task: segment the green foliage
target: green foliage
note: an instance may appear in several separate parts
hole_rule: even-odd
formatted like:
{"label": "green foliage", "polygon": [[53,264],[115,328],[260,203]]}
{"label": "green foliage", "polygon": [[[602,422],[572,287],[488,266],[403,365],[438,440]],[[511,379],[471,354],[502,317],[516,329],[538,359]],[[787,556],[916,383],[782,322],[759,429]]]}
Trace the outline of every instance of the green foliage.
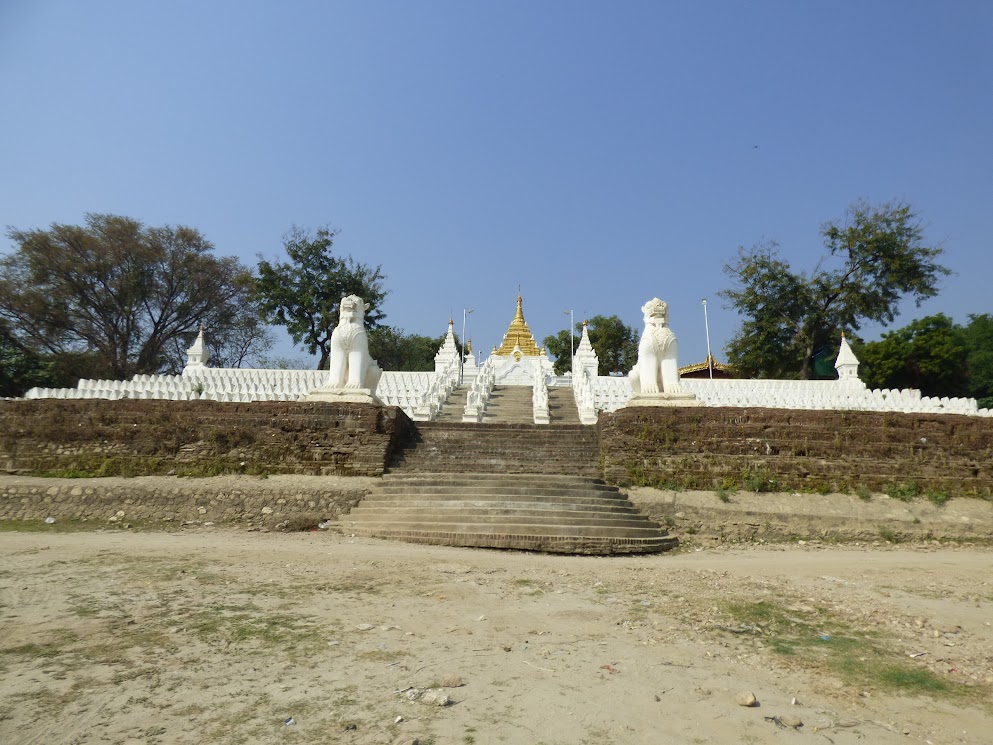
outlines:
{"label": "green foliage", "polygon": [[[625,373],[633,368],[637,360],[639,336],[635,329],[626,325],[617,315],[606,316],[598,315],[591,318],[586,322],[587,330],[591,345],[597,354],[599,361],[598,375],[605,375],[618,372]],[[554,369],[557,375],[571,370],[570,345],[570,336],[568,331],[562,330],[555,335],[546,337],[542,342],[551,355],[555,357]],[[582,324],[577,324],[574,340],[577,347],[582,333]]]}
{"label": "green foliage", "polygon": [[967,350],[968,388],[968,395],[977,398],[980,406],[986,408],[993,408],[993,315],[987,314],[978,315],[970,314],[968,324],[961,329],[962,336]]}
{"label": "green foliage", "polygon": [[773,479],[771,473],[764,469],[747,471],[743,476],[743,483],[746,490],[759,493],[776,491],[779,486],[777,480]]}
{"label": "green foliage", "polygon": [[195,229],[183,226],[148,227],[127,217],[90,213],[84,226],[52,224],[48,230],[10,230],[8,236],[18,245],[14,252],[0,259],[0,317],[5,318],[19,345],[40,357],[86,359],[88,376],[124,378],[137,373],[177,372],[185,360],[185,348],[202,324],[218,339],[226,339],[236,326],[251,339],[251,349],[265,342],[265,332],[249,298],[249,272],[236,259],[215,257],[212,244]]}
{"label": "green foliage", "polygon": [[[546,336],[542,343],[546,350],[554,359],[553,369],[556,375],[561,375],[571,371],[572,355],[579,343],[580,335],[573,334],[571,340],[569,331],[563,329],[554,335]],[[575,328],[581,332],[581,324],[577,324]],[[570,350],[570,344],[576,345]]]}
{"label": "green foliage", "polygon": [[897,543],[901,542],[901,537],[893,530],[889,528],[880,526],[878,529],[879,534],[882,539],[890,543]]}
{"label": "green foliage", "polygon": [[25,348],[10,332],[6,324],[0,322],[0,397],[17,397],[33,387],[61,387],[61,381],[50,358],[44,358]]}
{"label": "green foliage", "polygon": [[905,327],[883,334],[881,341],[853,344],[853,348],[861,363],[860,376],[870,388],[917,388],[928,396],[970,396],[977,399],[981,407],[993,407],[993,315],[969,315],[969,323],[964,326],[956,324],[946,315],[938,314],[913,321]]}
{"label": "green foliage", "polygon": [[918,303],[937,294],[938,278],[950,272],[936,261],[943,249],[925,245],[921,225],[909,205],[898,203],[877,207],[858,201],[850,207],[844,224],[826,223],[821,230],[827,254],[810,272],[794,272],[774,242],[739,251],[737,259],[724,267],[735,286],[720,293],[743,319],[741,328],[727,346],[728,359],[743,377],[776,378],[814,378],[815,355],[826,349],[836,349],[841,330],[858,330],[864,322],[890,323],[896,317],[901,299],[909,296]]}
{"label": "green foliage", "polygon": [[951,497],[950,493],[947,489],[942,491],[929,491],[927,494],[927,499],[937,506],[942,506],[948,502]]}
{"label": "green foliage", "polygon": [[[369,341],[370,353],[383,370],[400,371],[434,371],[434,357],[445,340],[445,336],[431,337],[404,333],[402,329],[388,326],[381,326],[369,332]],[[461,346],[456,338],[456,343],[461,352]]]}
{"label": "green foliage", "polygon": [[947,315],[939,314],[913,321],[905,327],[884,334],[881,340],[856,346],[855,352],[861,363],[860,376],[869,388],[918,388],[927,396],[959,396],[968,394],[967,360],[968,352],[962,331]]}
{"label": "green foliage", "polygon": [[271,323],[286,327],[295,344],[301,344],[312,354],[321,353],[317,369],[324,369],[328,364],[331,333],[338,322],[341,297],[353,294],[359,296],[370,306],[365,315],[365,326],[370,329],[376,328],[385,317],[380,308],[388,292],[381,287],[384,277],[380,266],[371,267],[353,260],[350,256],[342,258],[333,255],[333,240],[337,233],[326,226],[313,233],[295,226],[284,237],[284,250],[290,262],[274,263],[260,259],[254,290],[265,318]]}
{"label": "green foliage", "polygon": [[891,498],[897,499],[901,501],[911,501],[919,496],[919,488],[917,484],[913,482],[897,483],[888,485],[886,489],[886,494]]}
{"label": "green foliage", "polygon": [[857,496],[863,501],[871,501],[872,497],[871,489],[863,484],[859,485],[856,491]]}

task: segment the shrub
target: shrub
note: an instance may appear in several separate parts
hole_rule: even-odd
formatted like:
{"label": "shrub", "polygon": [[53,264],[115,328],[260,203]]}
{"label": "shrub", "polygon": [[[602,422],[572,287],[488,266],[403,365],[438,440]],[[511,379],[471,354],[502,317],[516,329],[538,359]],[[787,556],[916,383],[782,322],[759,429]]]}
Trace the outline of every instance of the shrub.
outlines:
{"label": "shrub", "polygon": [[916,483],[912,482],[897,484],[892,484],[887,487],[886,492],[889,497],[903,501],[910,501],[918,497],[919,493],[919,489]]}

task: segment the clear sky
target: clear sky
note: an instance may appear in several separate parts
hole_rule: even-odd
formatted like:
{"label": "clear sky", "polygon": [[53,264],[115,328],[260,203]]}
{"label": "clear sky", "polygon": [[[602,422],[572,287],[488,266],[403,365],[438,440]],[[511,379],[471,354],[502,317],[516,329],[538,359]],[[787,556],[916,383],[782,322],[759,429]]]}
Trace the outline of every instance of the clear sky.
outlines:
{"label": "clear sky", "polygon": [[[582,316],[615,314],[641,329],[640,306],[653,295],[668,300],[683,364],[705,359],[703,297],[709,298],[712,347],[719,358],[738,321],[715,294],[729,283],[721,268],[741,246],[776,239],[795,266],[811,268],[823,251],[818,229],[858,198],[908,201],[921,213],[929,241],[943,244],[952,274],[934,301],[905,308],[896,325],[941,310],[963,323],[968,313],[992,313],[993,245],[993,4],[986,0],[814,2],[638,2],[526,1],[178,2],[0,0],[0,225],[24,229],[81,222],[86,211],[127,215],[151,225],[185,224],[200,228],[221,253],[249,263],[281,256],[281,238],[291,225],[338,228],[337,249],[366,263],[381,264],[388,278],[387,322],[413,333],[441,335],[451,314],[460,330],[463,308],[472,308],[468,334],[481,352],[498,343],[512,317],[519,284],[527,319],[538,340],[569,325],[564,309]],[[284,341],[277,354],[303,357]]]}

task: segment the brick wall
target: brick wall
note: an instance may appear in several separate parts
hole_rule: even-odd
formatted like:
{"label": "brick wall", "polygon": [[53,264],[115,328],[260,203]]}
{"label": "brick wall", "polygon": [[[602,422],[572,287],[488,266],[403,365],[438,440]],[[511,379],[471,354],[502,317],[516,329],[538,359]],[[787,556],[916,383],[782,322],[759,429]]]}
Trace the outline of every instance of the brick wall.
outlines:
{"label": "brick wall", "polygon": [[12,473],[62,473],[76,471],[81,475],[104,476],[135,476],[172,473],[199,476],[228,473],[380,476],[397,443],[405,437],[412,423],[400,408],[358,404],[276,402],[234,403],[139,400],[46,400],[0,402],[0,469]]}
{"label": "brick wall", "polygon": [[953,495],[993,495],[993,419],[955,415],[930,415],[893,413],[697,407],[693,408],[626,408],[600,417],[602,467],[607,480],[624,485],[670,486],[695,489],[733,488],[757,490],[754,485],[772,480],[777,490],[854,491],[861,487],[883,492],[895,485],[914,485],[922,494],[928,491],[948,491]]}

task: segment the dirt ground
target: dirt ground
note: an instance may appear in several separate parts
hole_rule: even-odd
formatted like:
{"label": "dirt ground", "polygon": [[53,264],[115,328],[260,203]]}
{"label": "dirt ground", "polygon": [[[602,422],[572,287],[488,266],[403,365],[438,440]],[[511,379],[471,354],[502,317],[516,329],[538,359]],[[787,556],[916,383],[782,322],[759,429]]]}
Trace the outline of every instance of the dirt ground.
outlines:
{"label": "dirt ground", "polygon": [[[552,743],[990,743],[993,723],[993,550],[966,546],[832,546],[819,543],[693,548],[667,555],[615,558],[572,557],[410,545],[320,532],[284,534],[192,527],[174,532],[0,532],[0,743]],[[754,694],[756,706],[739,705],[744,694]]]}

